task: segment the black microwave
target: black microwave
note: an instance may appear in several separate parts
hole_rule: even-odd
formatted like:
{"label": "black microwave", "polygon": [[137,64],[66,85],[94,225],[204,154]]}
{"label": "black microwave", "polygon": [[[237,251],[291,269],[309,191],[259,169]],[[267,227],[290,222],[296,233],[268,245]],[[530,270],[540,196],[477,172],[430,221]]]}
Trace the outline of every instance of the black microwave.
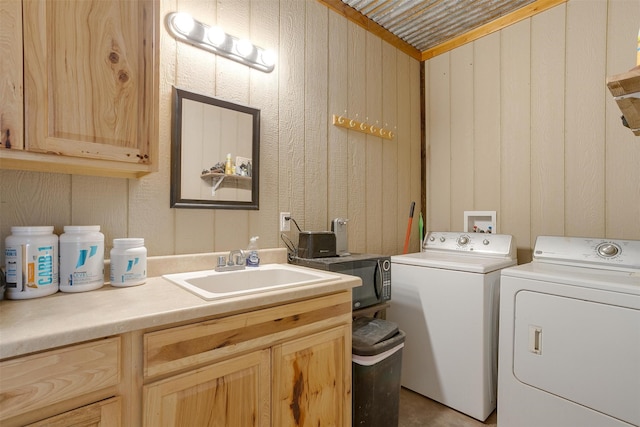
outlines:
{"label": "black microwave", "polygon": [[290,259],[290,263],[307,267],[360,277],[362,281],[362,286],[353,288],[353,303],[352,308],[355,310],[375,305],[391,299],[391,262],[389,256],[366,254],[352,254],[347,256],[339,256],[309,259],[294,257]]}

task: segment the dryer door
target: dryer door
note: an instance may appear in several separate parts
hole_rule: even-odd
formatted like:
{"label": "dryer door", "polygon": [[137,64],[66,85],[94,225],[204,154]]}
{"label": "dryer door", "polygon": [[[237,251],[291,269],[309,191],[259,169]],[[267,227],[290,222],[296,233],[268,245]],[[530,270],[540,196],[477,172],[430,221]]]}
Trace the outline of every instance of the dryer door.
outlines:
{"label": "dryer door", "polygon": [[533,387],[635,425],[640,425],[640,323],[640,310],[574,298],[529,291],[521,291],[516,294],[515,305],[514,357],[514,373],[518,380]]}

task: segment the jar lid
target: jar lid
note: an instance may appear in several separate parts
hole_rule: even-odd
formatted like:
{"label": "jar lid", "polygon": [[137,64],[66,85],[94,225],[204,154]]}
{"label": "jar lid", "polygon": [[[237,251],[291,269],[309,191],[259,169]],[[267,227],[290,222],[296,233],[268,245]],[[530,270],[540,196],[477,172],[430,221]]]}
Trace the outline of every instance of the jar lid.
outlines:
{"label": "jar lid", "polygon": [[71,232],[96,231],[100,231],[100,227],[99,225],[79,226],[69,225],[71,226],[64,226],[64,231],[67,232]]}
{"label": "jar lid", "polygon": [[11,226],[11,233],[23,234],[27,233],[28,235],[33,233],[38,234],[42,234],[46,233],[50,234],[53,233],[54,227],[52,226]]}
{"label": "jar lid", "polygon": [[113,240],[113,247],[126,248],[140,247],[144,246],[144,238],[118,238]]}

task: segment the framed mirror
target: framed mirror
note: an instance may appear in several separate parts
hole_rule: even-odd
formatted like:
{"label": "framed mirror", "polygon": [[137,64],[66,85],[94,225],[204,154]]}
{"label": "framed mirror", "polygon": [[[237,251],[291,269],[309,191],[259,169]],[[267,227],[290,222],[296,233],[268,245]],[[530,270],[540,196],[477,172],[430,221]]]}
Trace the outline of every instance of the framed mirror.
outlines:
{"label": "framed mirror", "polygon": [[259,198],[259,168],[260,110],[250,107],[190,92],[173,87],[173,109],[171,167],[171,207],[180,208],[200,208],[257,210]]}

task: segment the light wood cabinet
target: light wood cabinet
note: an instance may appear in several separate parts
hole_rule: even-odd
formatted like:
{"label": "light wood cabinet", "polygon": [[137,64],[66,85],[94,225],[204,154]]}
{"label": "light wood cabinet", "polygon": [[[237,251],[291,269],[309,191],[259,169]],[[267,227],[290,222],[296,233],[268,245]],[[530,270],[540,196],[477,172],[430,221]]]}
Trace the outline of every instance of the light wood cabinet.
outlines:
{"label": "light wood cabinet", "polygon": [[69,426],[78,427],[118,427],[122,425],[121,404],[121,397],[115,397],[74,410],[25,426],[28,427],[65,427]]}
{"label": "light wood cabinet", "polygon": [[255,426],[268,427],[270,416],[270,350],[257,351],[164,380],[145,387],[144,392],[144,425],[149,426],[176,426],[180,425],[191,426]]}
{"label": "light wood cabinet", "polygon": [[22,6],[24,73],[24,151],[18,145],[0,150],[0,166],[4,168],[129,177],[140,176],[157,169],[158,77],[159,4],[157,0],[86,0],[24,0]]}
{"label": "light wood cabinet", "polygon": [[235,425],[242,426],[279,426],[319,425],[348,426],[351,421],[351,292],[343,292],[313,299],[149,333],[144,336],[144,370],[145,380],[143,404],[145,426],[176,425],[176,419],[182,425],[215,426]]}
{"label": "light wood cabinet", "polygon": [[[281,344],[273,348],[273,410],[273,426],[351,426],[351,326],[348,325]],[[348,376],[349,382],[344,381]]]}
{"label": "light wood cabinet", "polygon": [[22,39],[21,2],[14,0],[0,0],[0,76],[2,76],[2,84],[0,84],[0,150],[10,148],[23,149],[23,109],[24,105],[23,94],[23,83],[22,79],[23,69]]}
{"label": "light wood cabinet", "polygon": [[222,426],[291,427],[304,425],[349,426],[351,422],[351,290],[240,313],[203,318],[192,323],[158,326],[151,330],[135,330],[116,336],[62,347],[0,361],[0,426],[5,427],[32,425],[47,426]]}
{"label": "light wood cabinet", "polygon": [[[121,337],[114,337],[57,349],[0,362],[0,422],[2,426],[22,425],[67,412],[98,401],[115,396],[117,387],[122,377]],[[66,414],[62,417],[74,417],[78,415]]]}

